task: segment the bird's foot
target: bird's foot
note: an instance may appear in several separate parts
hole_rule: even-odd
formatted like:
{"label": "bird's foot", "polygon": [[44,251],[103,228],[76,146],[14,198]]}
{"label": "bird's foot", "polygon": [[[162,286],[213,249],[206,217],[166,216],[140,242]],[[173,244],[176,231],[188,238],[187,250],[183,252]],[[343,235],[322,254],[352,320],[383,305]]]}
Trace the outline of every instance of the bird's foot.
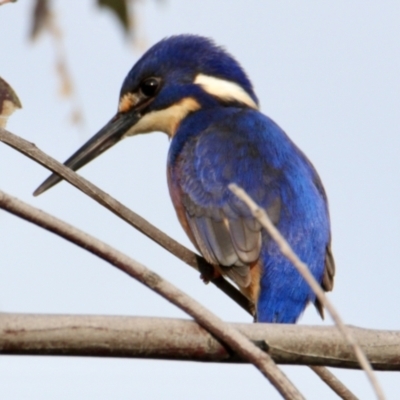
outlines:
{"label": "bird's foot", "polygon": [[199,279],[202,279],[205,284],[207,284],[211,281],[221,276],[221,274],[215,267],[208,263],[202,258],[198,257],[198,260],[199,270],[201,274]]}

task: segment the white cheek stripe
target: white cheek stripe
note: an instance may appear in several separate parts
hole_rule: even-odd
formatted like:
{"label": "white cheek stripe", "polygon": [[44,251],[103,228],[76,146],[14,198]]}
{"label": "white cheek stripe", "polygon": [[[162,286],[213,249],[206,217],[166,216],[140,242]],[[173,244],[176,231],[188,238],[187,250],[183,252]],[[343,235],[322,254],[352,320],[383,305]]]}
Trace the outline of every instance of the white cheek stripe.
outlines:
{"label": "white cheek stripe", "polygon": [[180,123],[189,113],[197,110],[200,108],[200,104],[193,98],[186,98],[166,109],[151,112],[143,116],[124,136],[131,136],[137,134],[158,131],[164,132],[168,134],[168,136],[173,137]]}
{"label": "white cheek stripe", "polygon": [[234,100],[245,104],[254,109],[258,109],[258,106],[255,102],[246,91],[237,84],[233,82],[211,76],[200,74],[195,77],[194,83],[200,85],[206,92],[223,100]]}

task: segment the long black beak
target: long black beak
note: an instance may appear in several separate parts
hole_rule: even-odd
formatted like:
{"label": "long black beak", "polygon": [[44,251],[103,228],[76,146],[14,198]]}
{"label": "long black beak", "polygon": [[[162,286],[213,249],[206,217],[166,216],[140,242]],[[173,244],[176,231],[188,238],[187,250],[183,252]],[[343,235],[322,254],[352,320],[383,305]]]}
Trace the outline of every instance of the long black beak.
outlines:
{"label": "long black beak", "polygon": [[[95,135],[78,150],[67,160],[63,164],[75,171],[77,170],[104,152],[122,139],[125,134],[140,119],[140,114],[137,112],[129,112],[125,113],[118,113]],[[32,195],[37,196],[58,183],[63,179],[58,174],[53,174],[43,182],[35,191]]]}

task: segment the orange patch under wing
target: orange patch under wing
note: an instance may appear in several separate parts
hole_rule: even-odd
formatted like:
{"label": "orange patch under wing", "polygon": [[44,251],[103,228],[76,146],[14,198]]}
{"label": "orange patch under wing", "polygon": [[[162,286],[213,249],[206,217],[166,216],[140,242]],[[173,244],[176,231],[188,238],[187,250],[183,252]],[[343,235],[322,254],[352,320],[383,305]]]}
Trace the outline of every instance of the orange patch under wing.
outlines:
{"label": "orange patch under wing", "polygon": [[243,294],[252,301],[256,305],[258,301],[260,290],[260,283],[262,272],[262,267],[260,259],[250,265],[250,271],[251,279],[250,283],[247,287],[243,288],[243,287],[240,288]]}

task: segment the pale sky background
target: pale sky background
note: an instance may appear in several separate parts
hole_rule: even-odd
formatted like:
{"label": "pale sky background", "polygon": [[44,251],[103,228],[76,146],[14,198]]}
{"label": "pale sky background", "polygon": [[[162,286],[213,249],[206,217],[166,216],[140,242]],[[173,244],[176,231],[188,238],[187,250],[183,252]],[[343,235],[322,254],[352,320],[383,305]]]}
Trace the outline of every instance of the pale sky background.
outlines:
{"label": "pale sky background", "polygon": [[[400,3],[396,1],[263,1],[167,0],[160,2],[142,0],[137,8],[139,38],[147,47],[170,34],[195,33],[211,37],[224,46],[240,61],[254,83],[263,111],[277,122],[311,159],[321,176],[329,196],[337,273],[334,290],[330,297],[347,323],[367,328],[399,330],[400,192],[400,45]],[[25,107],[10,119],[8,128],[63,162],[115,113],[121,82],[143,50],[125,39],[114,17],[95,8],[94,1],[55,1],[55,11],[63,32],[69,64],[86,119],[85,131],[79,130],[68,122],[69,104],[58,96],[52,40],[44,35],[32,46],[27,39],[31,0],[0,7],[0,75],[14,87]],[[1,211],[0,216],[0,311],[6,312],[104,314],[185,317],[179,310],[111,266],[58,237]],[[280,399],[279,395],[253,366],[135,360],[1,356],[0,361],[0,399]],[[249,316],[211,285],[203,286],[198,274],[65,182],[37,198],[30,194],[48,174],[45,169],[0,143],[0,188],[79,227],[114,246],[154,270],[201,302],[226,321],[251,322]],[[165,135],[159,133],[125,140],[82,170],[83,175],[186,246],[192,247],[177,221],[168,195],[165,170],[168,141]],[[308,399],[334,399],[338,398],[305,367],[284,367],[285,371]],[[362,400],[375,398],[362,372],[333,370]],[[400,373],[378,373],[388,399],[400,398]],[[322,322],[311,306],[301,319],[300,324],[331,324],[330,320]]]}

